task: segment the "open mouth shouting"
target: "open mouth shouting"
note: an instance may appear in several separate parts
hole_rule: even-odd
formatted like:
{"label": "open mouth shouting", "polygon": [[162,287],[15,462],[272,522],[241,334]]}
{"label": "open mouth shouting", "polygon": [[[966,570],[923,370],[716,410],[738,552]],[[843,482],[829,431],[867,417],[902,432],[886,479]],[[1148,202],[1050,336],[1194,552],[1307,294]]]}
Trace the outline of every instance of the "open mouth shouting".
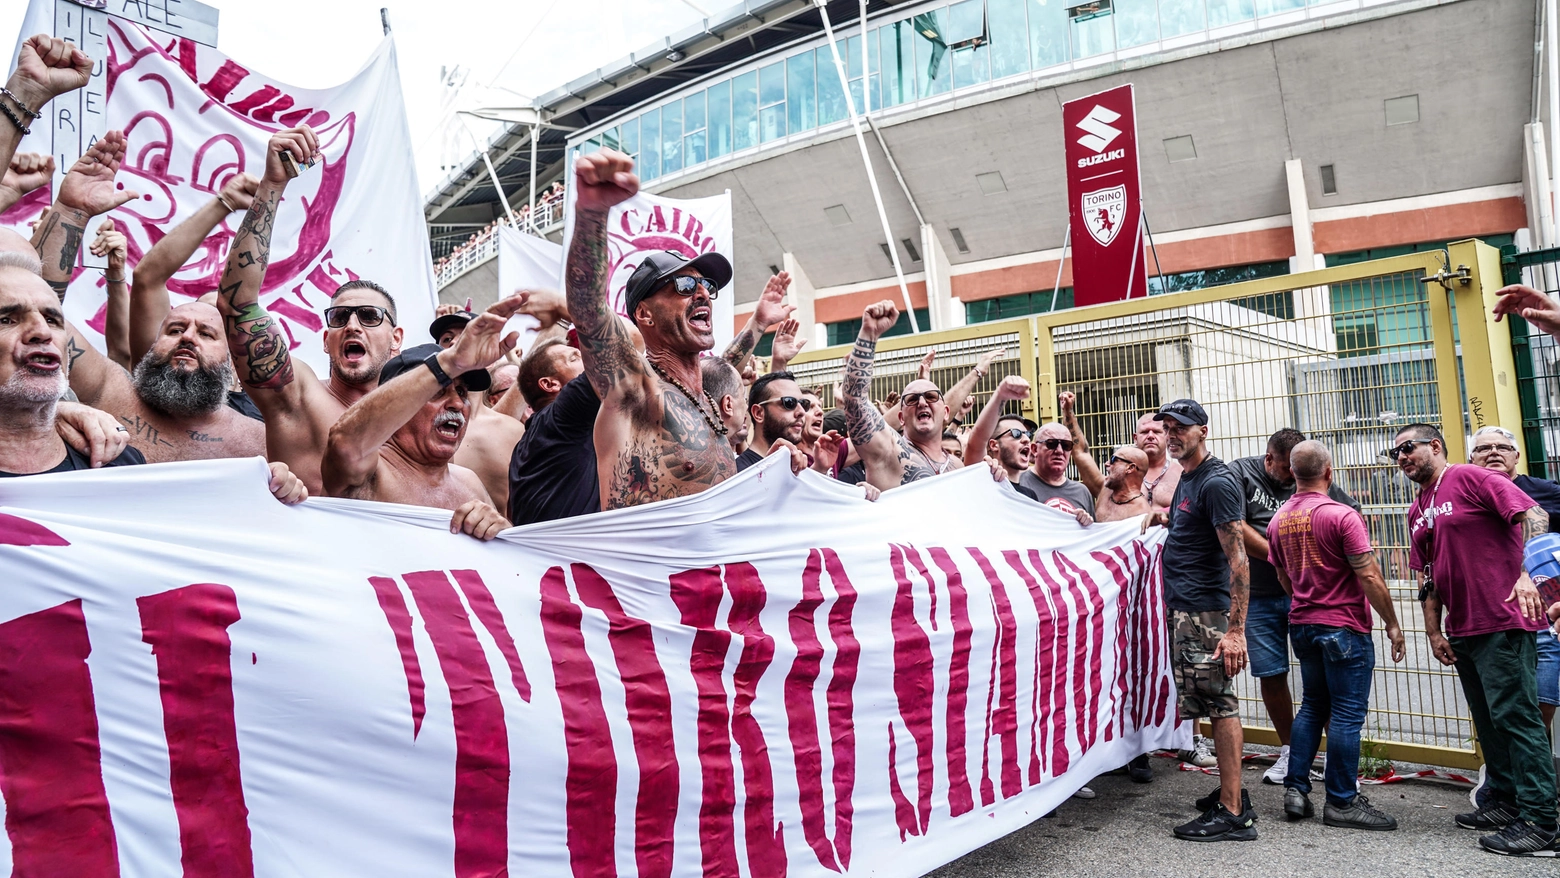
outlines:
{"label": "open mouth shouting", "polygon": [[458,412],[445,411],[440,413],[435,417],[433,427],[436,435],[454,441],[459,439],[466,422],[465,416]]}
{"label": "open mouth shouting", "polygon": [[193,346],[180,344],[170,355],[168,363],[194,369],[200,366],[199,358]]}
{"label": "open mouth shouting", "polygon": [[341,350],[342,360],[351,365],[355,365],[366,359],[368,352],[365,344],[357,339],[349,339],[343,343]]}
{"label": "open mouth shouting", "polygon": [[690,306],[687,311],[687,318],[691,327],[698,332],[707,334],[713,332],[712,309],[708,301],[702,301]]}
{"label": "open mouth shouting", "polygon": [[45,377],[53,376],[59,372],[62,364],[62,357],[54,352],[45,350],[29,353],[23,359],[23,370],[29,374]]}

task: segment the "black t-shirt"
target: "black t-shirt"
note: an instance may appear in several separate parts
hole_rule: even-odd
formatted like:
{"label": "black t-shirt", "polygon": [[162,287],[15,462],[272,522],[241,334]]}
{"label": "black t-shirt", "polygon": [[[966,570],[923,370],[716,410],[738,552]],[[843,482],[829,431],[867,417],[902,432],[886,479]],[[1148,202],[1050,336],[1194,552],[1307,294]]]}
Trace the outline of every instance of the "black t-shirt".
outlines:
{"label": "black t-shirt", "polygon": [[1560,484],[1550,481],[1526,475],[1519,475],[1514,478],[1515,485],[1542,507],[1549,516],[1549,531],[1560,533]]}
{"label": "black t-shirt", "polygon": [[749,447],[740,455],[736,457],[737,471],[740,472],[760,462],[764,459],[764,455],[760,454],[755,448]]}
{"label": "black t-shirt", "polygon": [[[1245,497],[1245,521],[1265,536],[1267,528],[1277,510],[1296,493],[1296,485],[1292,482],[1287,485],[1279,483],[1268,474],[1264,466],[1264,457],[1260,455],[1232,460],[1226,466],[1242,480]],[[1250,574],[1250,596],[1267,598],[1281,597],[1286,594],[1278,580],[1276,571],[1266,558],[1248,553]],[[1328,497],[1360,512],[1360,504],[1334,481],[1329,488]]]}
{"label": "black t-shirt", "polygon": [[[61,463],[42,473],[23,474],[0,471],[0,477],[23,477],[29,475],[87,470],[91,469],[90,458],[74,448],[66,445],[67,456]],[[143,453],[128,445],[118,457],[105,463],[103,467],[111,467],[146,464]]]}
{"label": "black t-shirt", "polygon": [[243,391],[230,391],[227,400],[227,406],[243,415],[263,423],[265,419],[262,413],[249,395]]}
{"label": "black t-shirt", "polygon": [[1169,530],[1162,561],[1165,596],[1169,609],[1184,612],[1226,611],[1230,607],[1229,564],[1218,537],[1217,526],[1245,519],[1245,505],[1239,479],[1222,460],[1210,455],[1192,471],[1183,473],[1171,502]]}
{"label": "black t-shirt", "polygon": [[586,375],[582,374],[566,384],[552,403],[532,415],[512,455],[509,474],[510,486],[508,518],[517,526],[593,513],[600,510],[599,483],[593,433],[600,402]]}
{"label": "black t-shirt", "polygon": [[865,463],[859,459],[857,462],[848,466],[841,468],[838,474],[837,479],[847,484],[860,484],[866,480]]}

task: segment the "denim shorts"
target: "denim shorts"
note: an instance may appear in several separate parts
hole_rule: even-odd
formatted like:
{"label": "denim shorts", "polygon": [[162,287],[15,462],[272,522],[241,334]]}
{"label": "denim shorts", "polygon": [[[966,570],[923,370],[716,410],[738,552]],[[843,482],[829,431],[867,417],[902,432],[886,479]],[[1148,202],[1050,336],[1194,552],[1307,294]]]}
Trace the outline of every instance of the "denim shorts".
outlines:
{"label": "denim shorts", "polygon": [[1250,672],[1253,677],[1262,678],[1286,674],[1290,666],[1288,643],[1289,631],[1288,619],[1291,603],[1290,597],[1286,595],[1275,597],[1250,597],[1245,627]]}
{"label": "denim shorts", "polygon": [[1547,626],[1537,633],[1537,679],[1538,699],[1541,704],[1560,705],[1560,638],[1556,637],[1551,627]]}

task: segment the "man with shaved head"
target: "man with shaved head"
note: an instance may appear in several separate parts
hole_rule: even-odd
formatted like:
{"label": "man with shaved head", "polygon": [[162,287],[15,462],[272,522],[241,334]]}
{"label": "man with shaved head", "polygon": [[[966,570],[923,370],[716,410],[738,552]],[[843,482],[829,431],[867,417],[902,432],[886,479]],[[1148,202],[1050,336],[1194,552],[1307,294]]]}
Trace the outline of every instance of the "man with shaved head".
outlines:
{"label": "man with shaved head", "polygon": [[1153,507],[1144,488],[1144,475],[1149,469],[1148,455],[1136,445],[1124,445],[1116,448],[1105,469],[1103,485],[1096,498],[1096,520],[1103,522],[1130,519],[1152,512]]}
{"label": "man with shaved head", "polygon": [[[1139,417],[1135,428],[1134,443],[1146,456],[1142,487],[1144,497],[1157,511],[1168,508],[1182,473],[1181,463],[1167,455],[1166,430],[1153,411]],[[1072,456],[1081,482],[1097,497],[1105,487],[1105,476],[1090,453],[1088,440],[1078,423],[1074,408],[1076,400],[1073,392],[1064,392],[1059,395],[1060,422],[1069,428],[1073,444]],[[1110,520],[1101,505],[1097,510],[1099,520]]]}
{"label": "man with shaved head", "polygon": [[1367,711],[1375,659],[1370,610],[1373,606],[1383,619],[1395,663],[1405,658],[1405,641],[1389,591],[1371,547],[1367,525],[1357,510],[1329,496],[1333,475],[1331,456],[1324,444],[1308,439],[1294,445],[1286,463],[1296,481],[1295,492],[1272,517],[1265,530],[1270,559],[1282,589],[1292,597],[1288,628],[1302,676],[1302,704],[1293,722],[1292,740],[1285,766],[1285,814],[1291,821],[1312,817],[1310,769],[1325,729],[1327,737],[1325,825],[1370,830],[1396,830],[1396,820],[1373,807],[1356,786],[1361,734]]}

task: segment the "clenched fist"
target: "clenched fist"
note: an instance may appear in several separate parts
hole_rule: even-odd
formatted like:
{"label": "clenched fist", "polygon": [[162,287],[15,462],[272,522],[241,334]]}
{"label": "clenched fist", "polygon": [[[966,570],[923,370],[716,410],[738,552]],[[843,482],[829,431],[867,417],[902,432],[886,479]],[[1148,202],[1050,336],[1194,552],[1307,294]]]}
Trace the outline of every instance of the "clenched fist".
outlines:
{"label": "clenched fist", "polygon": [[874,340],[878,339],[895,325],[899,316],[898,308],[890,301],[884,300],[866,307],[863,312],[860,335],[865,338]]}

